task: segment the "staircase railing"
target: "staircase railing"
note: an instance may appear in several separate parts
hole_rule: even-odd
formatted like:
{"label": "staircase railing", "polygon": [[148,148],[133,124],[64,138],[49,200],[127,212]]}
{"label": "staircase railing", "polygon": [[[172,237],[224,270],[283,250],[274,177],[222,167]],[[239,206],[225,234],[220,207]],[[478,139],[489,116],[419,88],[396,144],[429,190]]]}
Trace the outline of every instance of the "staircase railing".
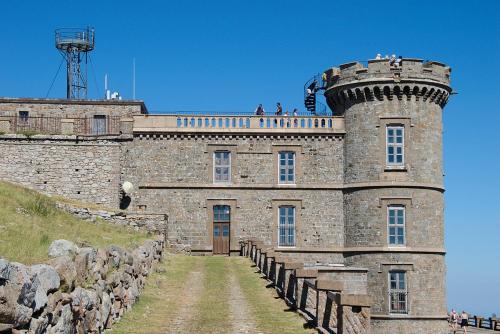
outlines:
{"label": "staircase railing", "polygon": [[319,116],[323,116],[332,115],[328,111],[326,105],[318,101],[317,100],[316,93],[321,90],[325,89],[323,85],[322,74],[318,73],[308,80],[304,85],[304,104],[306,108],[311,114]]}

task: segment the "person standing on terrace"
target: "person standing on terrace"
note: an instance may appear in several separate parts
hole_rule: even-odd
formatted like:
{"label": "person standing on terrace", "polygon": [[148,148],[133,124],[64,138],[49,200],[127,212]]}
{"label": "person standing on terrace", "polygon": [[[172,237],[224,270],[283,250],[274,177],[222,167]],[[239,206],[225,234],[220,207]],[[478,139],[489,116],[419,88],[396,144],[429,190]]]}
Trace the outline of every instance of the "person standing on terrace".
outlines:
{"label": "person standing on terrace", "polygon": [[255,111],[255,115],[257,115],[261,116],[265,114],[265,111],[262,105],[263,104],[259,104]]}
{"label": "person standing on terrace", "polygon": [[275,115],[277,116],[281,116],[282,114],[282,107],[279,101],[277,104],[276,111]]}

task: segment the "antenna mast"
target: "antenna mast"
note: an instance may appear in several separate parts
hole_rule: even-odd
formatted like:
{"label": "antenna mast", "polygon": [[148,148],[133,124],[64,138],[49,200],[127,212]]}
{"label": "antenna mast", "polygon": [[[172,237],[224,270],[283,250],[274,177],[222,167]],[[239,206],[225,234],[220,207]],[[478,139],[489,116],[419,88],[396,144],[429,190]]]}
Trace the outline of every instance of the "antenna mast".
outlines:
{"label": "antenna mast", "polygon": [[87,83],[87,71],[88,53],[94,49],[95,41],[95,30],[91,26],[84,29],[64,28],[55,30],[55,45],[65,59],[67,64],[67,83],[66,85],[67,99],[86,99],[88,86]]}

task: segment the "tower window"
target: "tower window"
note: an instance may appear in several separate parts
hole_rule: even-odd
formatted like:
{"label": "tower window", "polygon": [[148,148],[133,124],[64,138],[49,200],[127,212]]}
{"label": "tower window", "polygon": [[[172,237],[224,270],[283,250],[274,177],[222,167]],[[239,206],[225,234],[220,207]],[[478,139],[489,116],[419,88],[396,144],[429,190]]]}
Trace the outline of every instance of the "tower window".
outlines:
{"label": "tower window", "polygon": [[226,183],[231,181],[231,155],[229,151],[215,151],[214,154],[214,183]]}
{"label": "tower window", "polygon": [[289,151],[280,151],[279,154],[279,183],[284,184],[295,184],[295,152]]}
{"label": "tower window", "polygon": [[295,206],[279,206],[279,222],[278,227],[279,241],[278,246],[292,247],[295,246]]}
{"label": "tower window", "polygon": [[405,207],[401,205],[390,205],[387,209],[388,231],[388,244],[391,246],[405,246]]}
{"label": "tower window", "polygon": [[392,166],[404,166],[404,127],[401,125],[388,125],[386,131],[386,161],[387,165]]}
{"label": "tower window", "polygon": [[389,295],[390,313],[401,314],[408,314],[408,297],[406,277],[406,272],[402,271],[389,271]]}

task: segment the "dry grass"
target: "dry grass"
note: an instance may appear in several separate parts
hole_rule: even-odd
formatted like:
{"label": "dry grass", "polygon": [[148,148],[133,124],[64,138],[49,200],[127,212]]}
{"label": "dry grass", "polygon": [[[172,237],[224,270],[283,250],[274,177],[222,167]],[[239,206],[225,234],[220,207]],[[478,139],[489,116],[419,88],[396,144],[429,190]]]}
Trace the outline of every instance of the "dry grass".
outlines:
{"label": "dry grass", "polygon": [[81,244],[103,247],[113,244],[128,248],[135,247],[147,239],[148,235],[142,232],[137,232],[131,229],[114,225],[101,221],[95,223],[79,220],[70,215],[55,208],[54,200],[35,191],[27,189],[4,182],[0,182],[0,256],[10,260],[30,264],[43,262],[48,259],[47,253],[48,247],[53,240],[60,239],[66,239]]}
{"label": "dry grass", "polygon": [[119,334],[146,333],[169,333],[169,327],[170,323],[177,313],[177,311],[181,305],[184,288],[184,284],[191,270],[196,269],[199,265],[201,258],[176,255],[168,255],[166,260],[160,264],[152,275],[148,277],[146,286],[143,291],[138,302],[133,307],[131,311],[127,312],[117,324],[115,324],[110,332]]}
{"label": "dry grass", "polygon": [[193,333],[230,333],[232,328],[229,315],[229,303],[228,298],[230,297],[229,280],[229,270],[228,266],[231,265],[229,257],[208,257],[204,258],[204,266],[205,276],[203,284],[204,288],[203,293],[195,310],[196,314],[195,320],[193,324]]}
{"label": "dry grass", "polygon": [[[146,286],[139,300],[112,329],[111,333],[174,333],[178,334],[191,333],[212,333],[223,334],[230,333],[240,325],[231,323],[229,303],[230,294],[229,281],[230,275],[235,275],[257,326],[255,333],[268,334],[288,333],[293,334],[317,333],[313,330],[303,328],[304,320],[297,314],[293,312],[285,312],[287,308],[281,299],[275,299],[274,289],[266,289],[266,282],[259,277],[250,266],[251,262],[247,258],[209,257],[194,257],[178,255],[167,255],[168,260],[160,265],[161,270],[152,274],[148,279]],[[194,287],[185,285],[193,271],[202,272],[203,281],[197,282],[203,286],[202,293],[194,297],[195,302],[193,307],[189,309],[190,315],[180,317],[188,320],[181,324],[175,323],[179,316],[186,308],[187,299],[193,298],[188,291]]]}

